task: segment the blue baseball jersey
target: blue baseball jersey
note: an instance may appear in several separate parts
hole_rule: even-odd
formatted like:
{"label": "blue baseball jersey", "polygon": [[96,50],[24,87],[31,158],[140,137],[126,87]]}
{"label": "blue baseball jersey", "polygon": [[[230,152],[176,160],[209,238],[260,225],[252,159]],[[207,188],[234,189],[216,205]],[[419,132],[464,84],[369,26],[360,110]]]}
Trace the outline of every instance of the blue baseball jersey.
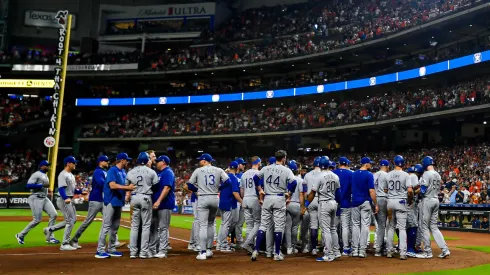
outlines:
{"label": "blue baseball jersey", "polygon": [[89,201],[103,202],[103,198],[104,186],[107,175],[107,171],[101,167],[97,167],[94,172],[91,183],[92,189],[89,196]]}
{"label": "blue baseball jersey", "polygon": [[338,168],[333,171],[339,178],[340,184],[340,190],[341,194],[340,201],[340,208],[350,208],[351,206],[352,188],[352,174],[353,172],[351,170],[342,168]]}
{"label": "blue baseball jersey", "polygon": [[107,175],[104,185],[103,194],[104,192],[104,205],[110,204],[114,207],[120,207],[124,206],[125,202],[125,190],[112,190],[109,185],[110,182],[114,182],[120,185],[125,185],[126,181],[126,173],[124,169],[120,169],[115,165],[108,170]]}
{"label": "blue baseball jersey", "polygon": [[369,171],[365,170],[358,170],[352,173],[352,194],[351,207],[358,207],[366,201],[371,201],[369,190],[374,188],[374,178],[373,174]]}
{"label": "blue baseball jersey", "polygon": [[167,209],[173,209],[175,206],[175,178],[173,170],[169,167],[164,168],[159,174],[159,182],[153,186],[153,193],[152,198],[153,202],[156,202],[166,186],[170,187],[170,190],[167,195],[162,201],[159,206],[158,210]]}
{"label": "blue baseball jersey", "polygon": [[233,209],[237,208],[237,200],[233,197],[233,192],[240,192],[239,186],[238,179],[234,174],[230,173],[228,175],[230,179],[230,184],[222,189],[221,188],[220,195],[219,204],[219,208],[224,211],[229,211]]}

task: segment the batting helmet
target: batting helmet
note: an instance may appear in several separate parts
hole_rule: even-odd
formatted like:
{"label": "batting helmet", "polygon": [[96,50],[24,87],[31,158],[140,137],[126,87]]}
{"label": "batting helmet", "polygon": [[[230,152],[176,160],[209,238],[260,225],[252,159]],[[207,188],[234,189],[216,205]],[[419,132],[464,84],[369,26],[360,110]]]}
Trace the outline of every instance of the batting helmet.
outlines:
{"label": "batting helmet", "polygon": [[415,164],[414,167],[414,172],[419,173],[423,173],[424,171],[424,169],[421,164]]}
{"label": "batting helmet", "polygon": [[140,164],[145,165],[149,162],[150,158],[148,153],[144,152],[141,152],[138,156],[137,160],[137,164]]}
{"label": "batting helmet", "polygon": [[319,167],[322,169],[327,169],[329,167],[330,163],[329,159],[327,158],[329,157],[323,156],[320,159],[319,163]]}
{"label": "batting helmet", "polygon": [[423,159],[422,164],[424,170],[427,169],[428,166],[434,165],[434,162],[432,157],[428,156],[427,156]]}
{"label": "batting helmet", "polygon": [[293,171],[297,171],[298,169],[298,167],[295,161],[293,160],[292,160],[288,163],[288,167]]}
{"label": "batting helmet", "polygon": [[395,165],[400,167],[404,165],[405,161],[404,159],[401,155],[397,155],[396,157],[395,155],[394,162]]}

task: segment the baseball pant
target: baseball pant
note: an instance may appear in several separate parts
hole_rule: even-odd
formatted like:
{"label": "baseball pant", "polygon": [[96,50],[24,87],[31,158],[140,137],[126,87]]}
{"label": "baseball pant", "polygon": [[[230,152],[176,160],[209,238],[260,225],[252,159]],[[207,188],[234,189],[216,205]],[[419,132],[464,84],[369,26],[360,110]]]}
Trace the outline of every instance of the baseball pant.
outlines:
{"label": "baseball pant", "polygon": [[328,201],[323,201],[319,202],[320,215],[319,215],[323,238],[324,244],[324,256],[332,256],[339,253],[338,248],[338,245],[335,246],[338,250],[334,250],[334,244],[338,244],[338,240],[337,229],[335,223],[335,217],[337,209],[337,203],[333,199]]}
{"label": "baseball pant", "polygon": [[388,199],[387,207],[389,212],[391,211],[391,215],[389,218],[389,226],[387,242],[387,251],[393,251],[394,245],[394,239],[395,229],[399,229],[399,244],[400,256],[405,256],[407,251],[407,236],[406,232],[407,216],[407,201],[404,199]]}
{"label": "baseball pant", "polygon": [[388,201],[386,197],[378,197],[377,200],[379,208],[379,211],[376,216],[377,223],[376,234],[377,235],[375,249],[376,247],[376,252],[382,252],[383,244],[385,238],[387,219],[387,207]]}
{"label": "baseball pant", "polygon": [[372,211],[371,206],[369,201],[365,201],[364,203],[357,207],[350,208],[352,209],[351,217],[353,225],[352,232],[352,248],[354,253],[356,252],[361,253],[365,253],[367,248],[367,241],[369,237],[369,231],[371,215]]}
{"label": "baseball pant", "polygon": [[235,226],[236,242],[239,243],[243,243],[243,225],[245,221],[243,205],[239,205],[237,209],[238,216],[236,225]]}
{"label": "baseball pant", "polygon": [[344,250],[348,250],[350,249],[350,245],[352,241],[352,212],[352,208],[343,208],[341,209],[341,213],[340,220],[341,218],[342,235],[343,248]]}
{"label": "baseball pant", "polygon": [[243,202],[244,214],[246,225],[246,239],[242,246],[253,245],[259,228],[260,224],[261,209],[257,197],[244,197]]}
{"label": "baseball pant", "polygon": [[222,249],[228,248],[228,243],[227,239],[230,229],[234,227],[235,226],[234,219],[233,209],[229,210],[222,210],[221,208],[221,216],[222,220],[221,225],[219,230],[217,247],[221,248]]}
{"label": "baseball pant", "polygon": [[310,215],[308,211],[306,211],[302,217],[301,226],[301,234],[300,238],[302,243],[302,248],[308,248],[309,246],[310,239],[309,237],[310,229],[309,231],[310,221]]}
{"label": "baseball pant", "polygon": [[152,218],[152,201],[150,195],[136,194],[131,196],[131,204],[133,207],[133,213],[131,226],[130,239],[130,256],[137,256],[138,252],[139,225],[142,224],[141,239],[141,246],[139,252],[140,256],[149,256],[150,229]]}
{"label": "baseball pant", "polygon": [[62,240],[62,245],[66,245],[70,243],[71,235],[73,229],[76,222],[76,210],[73,202],[67,203],[60,197],[58,197],[56,202],[58,207],[63,214],[64,218],[64,221],[49,228],[49,232],[54,232],[64,227],[65,228],[64,233],[63,242]]}
{"label": "baseball pant", "polygon": [[122,207],[114,207],[110,204],[104,206],[103,215],[103,220],[99,236],[98,242],[97,253],[104,253],[105,251],[107,234],[109,234],[109,241],[107,247],[108,252],[116,252],[115,242],[116,244],[116,235],[119,228],[122,210]]}
{"label": "baseball pant", "polygon": [[[50,200],[46,197],[40,197],[36,194],[31,194],[28,199],[28,203],[31,209],[33,217],[33,220],[19,233],[19,237],[23,238],[34,228],[41,222],[42,218],[42,213],[43,211],[48,214],[49,218],[48,226],[51,227],[55,225],[56,220],[57,216],[57,212],[54,206]],[[48,238],[52,238],[52,234],[49,234]]]}
{"label": "baseball pant", "polygon": [[287,212],[285,230],[285,237],[286,247],[289,248],[293,248],[295,245],[297,239],[298,233],[298,229],[300,220],[301,208],[299,203],[297,202],[290,202],[286,209]]}
{"label": "baseball pant", "polygon": [[91,201],[89,203],[87,216],[75,234],[75,235],[72,239],[73,242],[78,242],[79,238],[81,237],[83,233],[93,221],[99,212],[102,213],[103,207],[103,202]]}
{"label": "baseball pant", "polygon": [[273,254],[274,250],[274,224],[271,222],[269,225],[269,227],[266,232],[266,252],[272,254]]}
{"label": "baseball pant", "polygon": [[423,215],[423,202],[421,199],[417,205],[418,220],[418,224],[419,226],[417,229],[417,234],[415,246],[418,247],[420,247],[422,242],[422,233]]}
{"label": "baseball pant", "polygon": [[[213,239],[216,243],[218,240],[218,236],[219,230],[218,232],[217,227],[216,220],[214,221],[213,230]],[[221,213],[220,211],[220,215],[221,217]]]}
{"label": "baseball pant", "polygon": [[274,227],[274,232],[278,232],[283,233],[285,228],[286,216],[286,206],[285,197],[281,196],[270,195],[265,197],[262,209],[261,218],[261,222],[259,230],[265,231],[271,227]]}
{"label": "baseball pant", "polygon": [[431,232],[435,241],[439,247],[444,251],[448,250],[448,247],[437,225],[437,221],[439,209],[439,202],[437,198],[429,198],[423,200],[422,229],[422,239],[424,243],[424,252],[428,254],[432,254],[430,236]]}
{"label": "baseball pant", "polygon": [[192,203],[194,219],[192,226],[191,233],[190,241],[189,243],[194,246],[199,246],[199,217],[197,209],[197,201],[196,201]]}
{"label": "baseball pant", "polygon": [[340,247],[339,232],[341,232],[340,217],[341,216],[337,216],[338,207],[341,205],[337,204],[337,208],[335,217],[334,221],[335,229],[336,227],[337,238],[337,242],[333,242],[332,245],[333,251],[339,251],[340,254]]}
{"label": "baseball pant", "polygon": [[198,201],[199,227],[199,235],[201,251],[208,249],[212,249],[214,232],[213,229],[213,224],[215,223],[216,213],[218,209],[218,204],[219,200],[216,195],[200,195]]}
{"label": "baseball pant", "polygon": [[167,254],[169,243],[169,229],[171,217],[172,209],[162,209],[160,210],[153,210],[152,220],[152,224],[150,238],[150,250],[152,254],[157,254],[154,252],[163,253]]}
{"label": "baseball pant", "polygon": [[408,206],[407,207],[407,226],[405,227],[410,228],[417,227],[419,226],[418,219],[419,219],[418,214],[418,208],[415,202],[412,205]]}

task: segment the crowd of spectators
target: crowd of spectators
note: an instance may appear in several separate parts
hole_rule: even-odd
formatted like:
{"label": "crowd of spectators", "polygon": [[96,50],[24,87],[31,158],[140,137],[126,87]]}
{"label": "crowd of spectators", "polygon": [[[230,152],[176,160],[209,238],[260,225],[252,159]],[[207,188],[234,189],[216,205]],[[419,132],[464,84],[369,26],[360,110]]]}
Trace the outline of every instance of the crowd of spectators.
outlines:
{"label": "crowd of spectators", "polygon": [[0,97],[0,128],[10,128],[20,123],[49,116],[49,108],[52,108],[51,102],[46,100],[46,98],[40,97],[13,96],[2,94]]}
{"label": "crowd of spectators", "polygon": [[[212,67],[237,64],[244,64],[328,51],[332,49],[345,47],[385,36],[389,34],[421,24],[445,15],[484,2],[467,0],[391,1],[371,1],[350,0],[349,2],[337,1],[330,5],[322,1],[315,1],[312,6],[306,5],[250,10],[234,17],[217,28],[215,35],[217,42],[213,47],[196,47],[185,49],[139,53],[110,53],[98,55],[72,55],[69,60],[71,64],[120,63],[134,63],[139,60],[141,65],[151,70],[167,70]],[[54,55],[34,52],[20,53],[14,49],[13,56],[9,54],[0,55],[3,62],[54,63]],[[259,39],[257,40],[224,43],[220,41],[237,40],[246,40],[249,39]]]}
{"label": "crowd of spectators", "polygon": [[380,94],[360,100],[349,100],[338,102],[334,100],[301,104],[271,106],[243,108],[239,110],[233,109],[190,109],[183,112],[155,113],[151,114],[139,113],[128,113],[114,120],[86,127],[82,133],[83,137],[133,137],[199,135],[266,132],[295,130],[330,127],[339,125],[352,124],[390,119],[417,114],[481,104],[489,102],[490,96],[486,81],[479,79],[464,82],[454,86],[438,89],[425,88],[412,91],[398,91],[391,94]]}
{"label": "crowd of spectators", "polygon": [[42,154],[36,150],[19,150],[8,153],[4,153],[0,154],[0,189],[6,188],[9,184],[13,184],[20,181],[27,180],[32,172],[37,169],[37,165],[41,159],[48,157]]}

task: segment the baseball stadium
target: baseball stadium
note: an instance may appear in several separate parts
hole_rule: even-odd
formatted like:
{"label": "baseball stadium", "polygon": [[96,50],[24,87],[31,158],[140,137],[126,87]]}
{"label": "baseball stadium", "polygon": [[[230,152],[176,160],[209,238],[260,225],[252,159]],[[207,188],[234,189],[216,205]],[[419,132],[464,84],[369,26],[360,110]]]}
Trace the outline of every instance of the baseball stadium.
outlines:
{"label": "baseball stadium", "polygon": [[0,274],[81,274],[111,272],[157,274],[380,274],[469,275],[490,274],[490,2],[486,0],[351,0],[347,1],[327,0],[185,0],[62,0],[0,0],[0,233]]}

